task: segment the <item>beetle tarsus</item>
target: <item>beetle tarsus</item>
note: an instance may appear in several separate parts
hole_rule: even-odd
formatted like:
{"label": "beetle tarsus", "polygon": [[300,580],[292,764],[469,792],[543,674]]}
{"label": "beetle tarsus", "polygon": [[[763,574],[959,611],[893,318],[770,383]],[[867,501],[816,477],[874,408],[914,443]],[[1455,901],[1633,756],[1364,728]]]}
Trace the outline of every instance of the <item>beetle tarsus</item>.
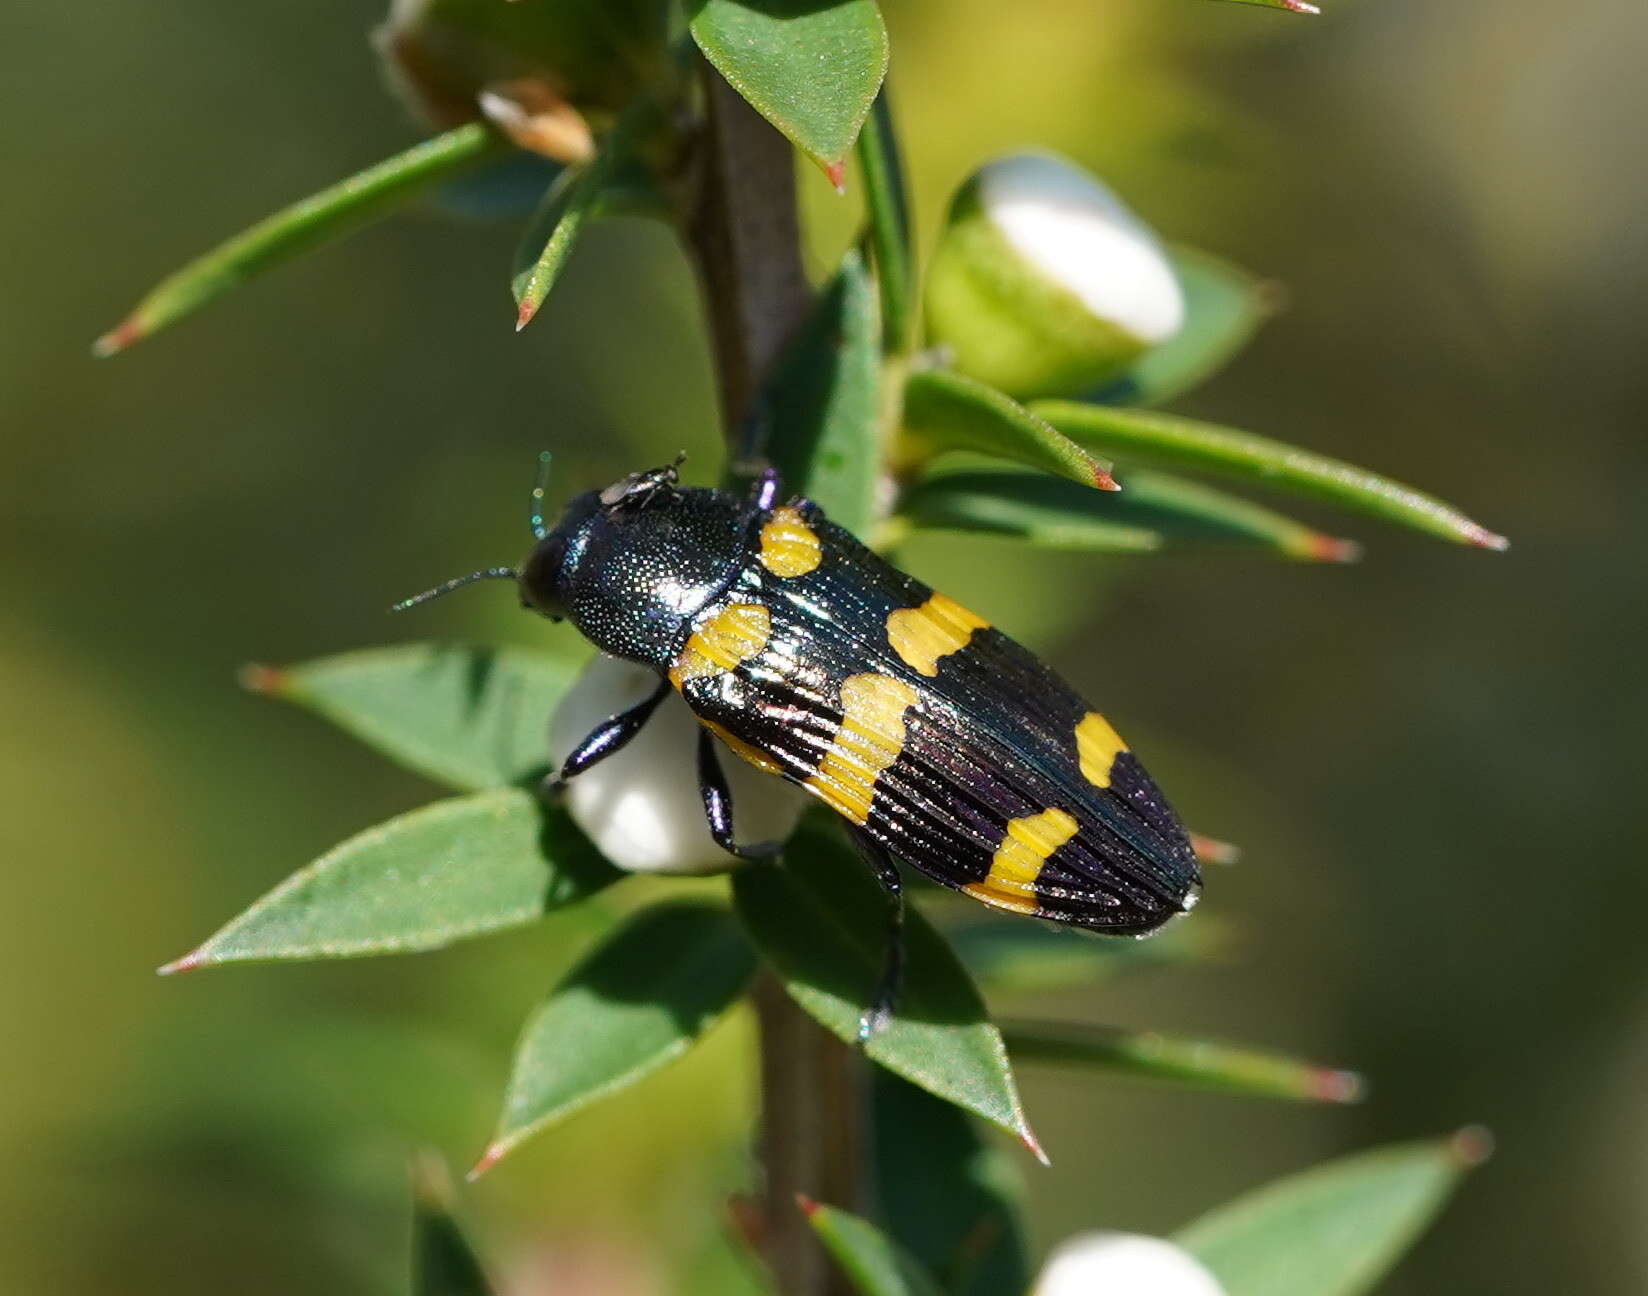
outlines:
{"label": "beetle tarsus", "polygon": [[861,827],[849,828],[849,834],[857,851],[882,887],[888,903],[886,941],[883,965],[870,1003],[861,1016],[857,1033],[858,1046],[862,1049],[891,1019],[902,983],[905,962],[904,907],[901,878],[892,856]]}

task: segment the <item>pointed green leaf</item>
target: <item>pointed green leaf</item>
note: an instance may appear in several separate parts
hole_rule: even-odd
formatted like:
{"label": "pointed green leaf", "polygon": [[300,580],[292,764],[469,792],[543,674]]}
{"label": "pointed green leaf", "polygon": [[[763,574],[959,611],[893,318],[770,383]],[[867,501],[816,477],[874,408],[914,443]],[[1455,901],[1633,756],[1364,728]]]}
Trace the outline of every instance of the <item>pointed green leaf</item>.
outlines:
{"label": "pointed green leaf", "polygon": [[1247,432],[1164,414],[1067,401],[1036,401],[1031,410],[1083,445],[1130,463],[1196,470],[1257,483],[1276,490],[1312,498],[1459,543],[1494,549],[1507,548],[1505,539],[1483,528],[1447,504],[1404,485],[1339,460]]}
{"label": "pointed green leaf", "polygon": [[1065,481],[1019,472],[944,473],[917,483],[900,500],[898,518],[918,528],[1000,536],[1050,548],[1116,553],[1149,553],[1161,549],[1166,541],[1157,531],[1121,521],[1099,507],[1088,508],[1088,497],[1099,498],[1096,492]]}
{"label": "pointed green leaf", "polygon": [[1109,474],[1110,463],[1091,455],[1041,417],[995,389],[953,371],[933,369],[911,373],[904,390],[905,457],[919,463],[943,452],[965,450],[1006,459],[1109,492],[1117,489]]}
{"label": "pointed green leaf", "polygon": [[595,157],[584,167],[565,169],[547,191],[516,252],[511,288],[518,309],[517,332],[533,319],[556,282],[583,228],[600,214],[643,201],[645,180],[631,167],[633,144],[638,133],[657,119],[657,110],[649,100],[640,100],[627,108],[600,143]]}
{"label": "pointed green leaf", "polygon": [[1441,1210],[1465,1173],[1487,1157],[1491,1144],[1485,1132],[1469,1129],[1451,1138],[1397,1145],[1346,1157],[1275,1182],[1219,1207],[1181,1231],[1176,1238],[1215,1274],[1229,1296],[1358,1296],[1372,1290]]}
{"label": "pointed green leaf", "polygon": [[518,1044],[505,1106],[495,1138],[473,1173],[480,1173],[529,1136],[596,1100],[625,1087],[686,1052],[742,995],[754,971],[754,956],[737,921],[724,909],[710,904],[681,902],[656,905],[633,914],[563,978],[526,1024]]}
{"label": "pointed green leaf", "polygon": [[794,144],[839,177],[839,167],[853,146],[885,74],[889,57],[888,37],[874,0],[689,0],[690,30],[701,52],[734,89]]}
{"label": "pointed green leaf", "polygon": [[178,270],[153,288],[118,326],[96,341],[94,352],[109,356],[156,332],[259,273],[386,214],[425,189],[446,180],[506,147],[488,127],[474,122],[425,141],[270,216]]}
{"label": "pointed green leaf", "polygon": [[981,985],[991,992],[1014,994],[1039,994],[1098,985],[1122,973],[1154,967],[1182,966],[1217,958],[1228,937],[1210,916],[1199,914],[1195,922],[1174,922],[1147,940],[1120,940],[1100,938],[1087,933],[1015,920],[984,919],[946,930],[953,945]]}
{"label": "pointed green leaf", "polygon": [[940,1288],[930,1275],[894,1241],[868,1221],[842,1209],[804,1200],[801,1206],[815,1232],[859,1296],[941,1296]]}
{"label": "pointed green leaf", "polygon": [[1193,249],[1177,248],[1168,253],[1185,300],[1185,322],[1171,339],[1150,349],[1118,380],[1095,397],[1105,403],[1125,405],[1160,405],[1200,384],[1225,366],[1249,341],[1273,311],[1275,294],[1264,282],[1219,258]]}
{"label": "pointed green leaf", "polygon": [[1147,552],[1158,548],[1214,547],[1255,549],[1305,561],[1349,561],[1360,551],[1354,544],[1316,531],[1274,511],[1194,482],[1144,470],[1129,470],[1119,493],[1096,493],[1059,480],[1021,472],[960,472],[935,475],[912,488],[901,503],[901,516],[916,526],[1001,535],[1049,548],[1106,552]]}
{"label": "pointed green leaf", "polygon": [[880,337],[876,294],[860,252],[848,251],[835,278],[826,286],[804,328],[788,349],[764,400],[771,424],[772,457],[787,492],[805,496],[820,504],[835,522],[858,534],[866,534],[875,518],[880,455],[878,448]]}
{"label": "pointed green leaf", "polygon": [[420,1168],[416,1178],[413,1229],[413,1296],[492,1296],[494,1290],[478,1258],[453,1213],[451,1188],[446,1179],[444,1166],[433,1162]]}
{"label": "pointed green leaf", "polygon": [[1318,6],[1305,0],[1231,0],[1231,2],[1265,7],[1269,7],[1307,15],[1317,15],[1321,12]]}
{"label": "pointed green leaf", "polygon": [[[845,1041],[856,1042],[860,1017],[872,999],[883,963],[887,936],[887,902],[878,884],[832,824],[806,821],[786,849],[782,865],[751,866],[734,872],[733,892],[737,910],[761,952],[783,980],[789,992],[808,1013]],[[943,939],[912,906],[907,919],[905,978],[894,1017],[867,1044],[870,1058],[925,1089],[1008,1129],[1041,1155],[1022,1108],[998,1030],[990,1022],[979,993]]]}
{"label": "pointed green leaf", "polygon": [[879,1067],[872,1074],[872,1113],[876,1195],[887,1228],[926,1270],[937,1276],[947,1296],[989,1296],[1026,1291],[1029,1280],[1021,1220],[1023,1187],[1016,1168],[997,1142],[982,1139],[977,1123],[963,1111]]}
{"label": "pointed green leaf", "polygon": [[1035,1023],[1013,1023],[1001,1028],[1011,1056],[1020,1062],[1064,1063],[1098,1067],[1138,1078],[1169,1082],[1217,1092],[1304,1101],[1346,1103],[1359,1100],[1364,1085],[1355,1072],[1318,1066],[1271,1053],[1195,1039],[1091,1025]]}
{"label": "pointed green leaf", "polygon": [[398,953],[441,948],[457,940],[535,921],[544,913],[591,895],[622,876],[594,850],[561,809],[546,807],[536,795],[520,789],[498,789],[430,804],[356,835],[283,882],[190,954],[161,970],[168,973],[228,962],[317,959]]}
{"label": "pointed green leaf", "polygon": [[552,710],[576,675],[579,663],[528,650],[425,643],[351,652],[284,668],[251,667],[244,675],[249,686],[311,709],[387,756],[427,777],[466,790],[519,782],[548,767],[548,723]]}

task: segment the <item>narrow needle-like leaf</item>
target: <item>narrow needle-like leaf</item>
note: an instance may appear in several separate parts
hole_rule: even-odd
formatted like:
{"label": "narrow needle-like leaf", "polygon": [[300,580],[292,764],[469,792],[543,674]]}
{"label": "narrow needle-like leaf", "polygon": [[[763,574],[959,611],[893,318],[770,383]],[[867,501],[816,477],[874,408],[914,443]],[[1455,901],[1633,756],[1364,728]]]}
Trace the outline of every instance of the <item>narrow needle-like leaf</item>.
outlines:
{"label": "narrow needle-like leaf", "polygon": [[971,451],[1024,464],[1104,491],[1119,489],[1109,473],[1110,464],[1091,454],[1042,418],[1000,391],[950,370],[930,369],[911,374],[904,388],[904,459],[915,464],[947,451]]}
{"label": "narrow needle-like leaf", "polygon": [[1230,0],[1230,2],[1273,8],[1306,15],[1320,15],[1320,7],[1305,0]]}
{"label": "narrow needle-like leaf", "polygon": [[913,325],[913,273],[909,211],[895,130],[885,84],[875,102],[871,117],[859,135],[857,152],[864,181],[870,243],[881,304],[883,343],[889,353],[904,354],[911,345]]}
{"label": "narrow needle-like leaf", "polygon": [[453,176],[507,147],[489,127],[473,122],[423,142],[268,217],[170,275],[149,292],[120,324],[97,340],[93,349],[98,356],[110,356],[149,336],[261,272],[392,211],[418,193]]}
{"label": "narrow needle-like leaf", "polygon": [[1410,487],[1345,462],[1252,433],[1166,414],[1067,401],[1033,401],[1031,411],[1083,446],[1128,462],[1201,471],[1259,483],[1276,490],[1312,497],[1458,543],[1501,551],[1509,543],[1443,502]]}
{"label": "narrow needle-like leaf", "polygon": [[1094,1066],[1129,1076],[1242,1095],[1320,1102],[1347,1103],[1359,1100],[1364,1085],[1355,1072],[1324,1067],[1265,1052],[1213,1042],[1089,1025],[1022,1023],[1002,1026],[1010,1054],[1019,1062],[1044,1062]]}

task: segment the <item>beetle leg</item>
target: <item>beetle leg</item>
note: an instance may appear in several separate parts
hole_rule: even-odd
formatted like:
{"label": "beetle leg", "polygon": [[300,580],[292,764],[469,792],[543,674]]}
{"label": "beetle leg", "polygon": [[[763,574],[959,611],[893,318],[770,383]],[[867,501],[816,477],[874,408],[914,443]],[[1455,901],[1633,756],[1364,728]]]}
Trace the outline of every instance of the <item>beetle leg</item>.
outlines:
{"label": "beetle leg", "polygon": [[777,469],[769,466],[761,471],[755,478],[750,488],[751,502],[756,511],[764,512],[772,508],[780,489],[780,479]]}
{"label": "beetle leg", "polygon": [[559,771],[545,778],[542,787],[545,795],[552,794],[573,777],[623,748],[638,734],[671,689],[667,678],[661,678],[655,690],[640,702],[605,721],[576,746],[563,763]]}
{"label": "beetle leg", "polygon": [[861,1048],[886,1025],[894,1010],[903,977],[905,956],[904,913],[901,878],[891,855],[861,827],[849,826],[848,833],[859,854],[880,883],[887,898],[887,937],[882,969],[870,1004],[860,1018],[857,1035],[858,1043]]}
{"label": "beetle leg", "polygon": [[733,856],[744,859],[770,859],[781,853],[782,843],[771,842],[748,846],[739,845],[733,839],[733,822],[731,796],[724,772],[716,756],[710,730],[700,728],[697,751],[697,769],[703,806],[710,833],[716,844]]}

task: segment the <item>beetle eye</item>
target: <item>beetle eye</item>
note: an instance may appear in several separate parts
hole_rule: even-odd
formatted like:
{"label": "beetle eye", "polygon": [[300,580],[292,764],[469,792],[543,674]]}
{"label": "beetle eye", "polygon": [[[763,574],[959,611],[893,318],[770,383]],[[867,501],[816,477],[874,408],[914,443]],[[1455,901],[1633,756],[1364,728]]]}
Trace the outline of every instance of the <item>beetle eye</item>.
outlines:
{"label": "beetle eye", "polygon": [[565,536],[553,533],[535,547],[521,568],[519,587],[522,606],[557,621],[563,619],[566,613],[561,588],[561,580],[566,554]]}

